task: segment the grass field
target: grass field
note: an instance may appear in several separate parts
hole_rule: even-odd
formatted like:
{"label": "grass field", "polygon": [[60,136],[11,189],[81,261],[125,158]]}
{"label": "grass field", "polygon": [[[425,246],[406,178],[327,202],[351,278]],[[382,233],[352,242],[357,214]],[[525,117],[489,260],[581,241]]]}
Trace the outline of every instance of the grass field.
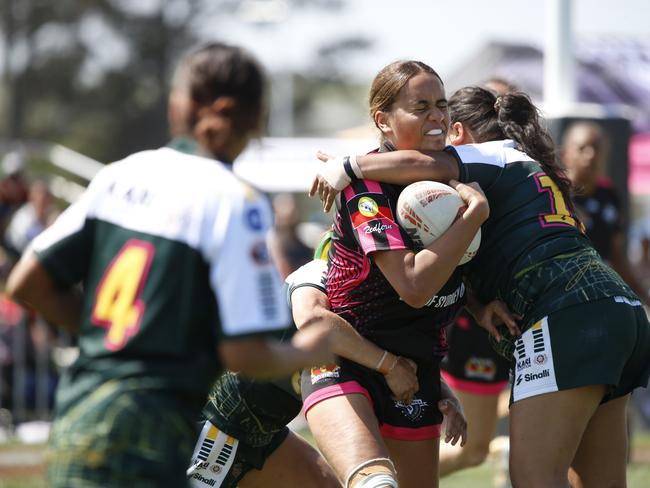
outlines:
{"label": "grass field", "polygon": [[[0,445],[0,488],[45,488],[43,454],[44,446],[29,446],[14,444]],[[632,445],[632,461],[628,468],[628,488],[646,488],[650,486],[650,432],[646,431],[638,434],[634,437]],[[498,472],[498,460],[492,459],[478,468],[468,469],[441,480],[440,488],[491,488],[499,485],[495,483]]]}

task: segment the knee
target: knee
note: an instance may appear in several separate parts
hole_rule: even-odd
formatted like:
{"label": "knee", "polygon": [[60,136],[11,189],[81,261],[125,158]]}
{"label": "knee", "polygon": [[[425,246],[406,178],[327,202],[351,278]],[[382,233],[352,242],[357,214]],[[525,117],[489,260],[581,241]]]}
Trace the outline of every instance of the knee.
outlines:
{"label": "knee", "polygon": [[391,460],[387,458],[377,458],[362,463],[352,469],[346,478],[345,488],[398,488],[395,468]]}

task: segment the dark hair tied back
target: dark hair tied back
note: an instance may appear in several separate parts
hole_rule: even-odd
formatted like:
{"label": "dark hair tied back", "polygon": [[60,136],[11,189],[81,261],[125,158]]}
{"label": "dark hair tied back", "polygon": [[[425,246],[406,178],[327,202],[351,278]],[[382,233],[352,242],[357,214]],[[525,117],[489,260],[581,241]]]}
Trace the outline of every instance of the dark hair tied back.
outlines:
{"label": "dark hair tied back", "polygon": [[449,107],[451,123],[460,122],[470,132],[477,143],[504,139],[513,139],[517,148],[541,164],[544,170],[558,186],[572,210],[570,181],[556,159],[553,141],[541,122],[539,112],[528,96],[522,92],[511,92],[498,97],[492,91],[476,86],[459,89],[449,100]]}

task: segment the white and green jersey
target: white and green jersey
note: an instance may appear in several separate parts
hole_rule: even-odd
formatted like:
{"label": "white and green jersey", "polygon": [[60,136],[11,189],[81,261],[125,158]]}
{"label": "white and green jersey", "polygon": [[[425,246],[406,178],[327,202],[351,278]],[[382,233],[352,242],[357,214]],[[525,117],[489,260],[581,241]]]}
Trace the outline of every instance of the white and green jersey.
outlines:
{"label": "white and green jersey", "polygon": [[139,376],[158,379],[162,388],[179,390],[201,406],[219,369],[216,347],[219,339],[282,330],[290,323],[279,275],[270,260],[265,239],[272,222],[272,212],[267,199],[241,181],[223,163],[164,148],[137,153],[102,169],[79,200],[67,209],[55,223],[34,241],[33,247],[43,265],[60,285],[68,286],[81,282],[86,293],[79,339],[80,355],[68,376],[67,400],[72,401],[106,379]]}
{"label": "white and green jersey", "polygon": [[575,303],[611,296],[635,296],[615,273],[603,265],[584,234],[580,223],[571,212],[559,188],[539,163],[517,149],[511,139],[447,148],[459,158],[460,182],[479,182],[490,204],[490,216],[482,227],[482,241],[477,256],[464,267],[474,291],[484,304],[495,298],[503,299],[516,314],[538,317]]}

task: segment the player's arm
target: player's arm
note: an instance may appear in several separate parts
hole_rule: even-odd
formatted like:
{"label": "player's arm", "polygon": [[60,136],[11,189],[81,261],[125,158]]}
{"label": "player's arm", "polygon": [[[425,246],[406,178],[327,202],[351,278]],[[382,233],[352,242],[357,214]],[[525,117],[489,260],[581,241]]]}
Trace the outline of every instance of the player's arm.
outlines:
{"label": "player's arm", "polygon": [[417,308],[421,307],[442,288],[458,265],[481,225],[489,216],[489,207],[487,200],[477,184],[466,185],[453,181],[449,181],[467,204],[467,209],[446,232],[422,250],[416,253],[407,249],[373,252],[375,262],[391,285],[404,301],[411,306]]}
{"label": "player's arm", "polygon": [[318,194],[323,204],[324,210],[328,211],[331,207],[337,194],[350,183],[353,177],[403,185],[422,180],[433,180],[447,183],[451,180],[458,180],[460,175],[459,162],[457,158],[450,153],[441,151],[421,152],[414,150],[402,150],[384,153],[374,153],[348,158],[332,158],[320,152],[318,157],[325,162],[313,182],[309,192],[310,197]]}
{"label": "player's arm", "polygon": [[286,376],[314,364],[323,364],[332,362],[330,331],[324,325],[316,325],[294,335],[290,343],[285,343],[260,337],[236,338],[231,338],[223,340],[218,347],[219,354],[224,365],[228,369],[254,378],[265,379]]}
{"label": "player's arm", "polygon": [[8,279],[6,291],[10,298],[22,304],[35,309],[48,321],[73,333],[77,333],[80,326],[83,302],[83,297],[80,289],[76,287],[60,287],[41,263],[36,255],[31,252],[27,252],[14,267]]}
{"label": "player's arm", "polygon": [[291,300],[294,320],[299,330],[305,331],[316,325],[326,325],[331,331],[332,351],[337,355],[379,372],[384,376],[390,389],[396,399],[409,403],[419,388],[416,372],[417,366],[410,360],[393,354],[379,347],[359,334],[347,321],[330,310],[327,295],[319,289],[309,286],[297,287],[292,293]]}
{"label": "player's arm", "polygon": [[48,321],[73,333],[77,333],[80,328],[83,304],[83,293],[79,286],[88,267],[91,245],[91,234],[88,219],[95,199],[104,185],[105,168],[95,177],[81,197],[60,215],[53,224],[35,238],[28,249],[13,269],[9,277],[6,290],[10,297],[33,308]]}
{"label": "player's arm", "polygon": [[269,337],[287,328],[291,322],[282,291],[282,283],[268,253],[266,242],[266,234],[272,222],[272,213],[268,202],[252,190],[232,186],[228,205],[221,205],[217,202],[206,214],[203,248],[207,260],[211,263],[210,280],[219,307],[218,334],[221,340],[217,348],[225,368],[258,378],[282,377],[315,363],[328,362],[333,359],[330,347],[329,330],[325,327],[312,327],[295,335],[291,342],[282,343]]}
{"label": "player's arm", "polygon": [[515,315],[511,312],[505,303],[499,300],[493,300],[484,306],[474,295],[468,286],[467,301],[465,308],[474,318],[478,324],[490,334],[500,343],[502,338],[498,328],[499,325],[504,324],[511,336],[515,337],[521,335],[520,329],[517,324],[516,320],[521,320],[521,316]]}
{"label": "player's arm", "polygon": [[442,376],[440,377],[441,391],[441,399],[438,403],[438,407],[445,419],[445,442],[454,445],[460,440],[460,447],[465,445],[467,438],[467,422],[464,416],[462,405]]}

